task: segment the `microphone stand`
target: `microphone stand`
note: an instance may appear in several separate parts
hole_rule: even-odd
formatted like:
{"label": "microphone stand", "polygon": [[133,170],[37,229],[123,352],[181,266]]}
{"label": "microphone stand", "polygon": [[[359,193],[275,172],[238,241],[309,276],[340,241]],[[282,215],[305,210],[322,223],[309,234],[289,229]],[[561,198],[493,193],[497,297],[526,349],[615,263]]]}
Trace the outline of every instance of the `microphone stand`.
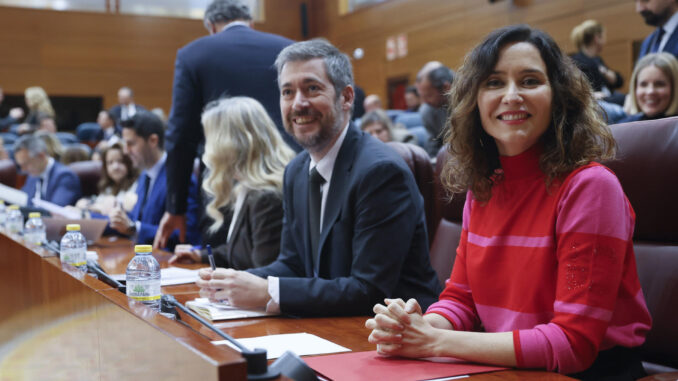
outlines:
{"label": "microphone stand", "polygon": [[195,319],[208,328],[238,348],[247,362],[248,372],[248,380],[266,380],[276,378],[280,376],[280,372],[277,372],[268,370],[267,357],[267,350],[259,348],[251,350],[229,335],[226,334],[194,312],[187,308],[179,302],[172,295],[166,294],[161,296],[163,304],[169,304],[181,310],[188,315]]}

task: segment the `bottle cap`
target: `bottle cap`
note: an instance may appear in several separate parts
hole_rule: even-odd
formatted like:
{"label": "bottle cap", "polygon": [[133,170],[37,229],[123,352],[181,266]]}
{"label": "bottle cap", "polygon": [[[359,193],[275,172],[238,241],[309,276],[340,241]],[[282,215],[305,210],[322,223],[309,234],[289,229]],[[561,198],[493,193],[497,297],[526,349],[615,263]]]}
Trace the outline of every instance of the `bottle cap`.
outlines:
{"label": "bottle cap", "polygon": [[29,213],[29,218],[40,218],[41,216],[40,212],[33,212]]}
{"label": "bottle cap", "polygon": [[19,210],[19,206],[15,204],[11,205],[7,208],[10,210]]}
{"label": "bottle cap", "polygon": [[80,231],[80,225],[78,224],[68,224],[66,228],[67,231]]}
{"label": "bottle cap", "polygon": [[137,253],[148,253],[152,252],[152,245],[135,245],[134,250]]}

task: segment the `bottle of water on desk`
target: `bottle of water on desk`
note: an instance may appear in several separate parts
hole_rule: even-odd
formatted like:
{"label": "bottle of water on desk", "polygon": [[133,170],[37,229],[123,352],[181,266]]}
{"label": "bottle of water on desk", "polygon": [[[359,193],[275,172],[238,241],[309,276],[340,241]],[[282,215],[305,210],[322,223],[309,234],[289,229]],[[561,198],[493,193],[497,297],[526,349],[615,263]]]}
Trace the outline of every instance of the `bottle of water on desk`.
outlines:
{"label": "bottle of water on desk", "polygon": [[41,214],[38,212],[32,212],[29,214],[29,218],[25,225],[24,230],[24,240],[26,244],[33,246],[39,246],[43,244],[46,240],[46,228],[41,218]]}
{"label": "bottle of water on desk", "polygon": [[126,272],[126,292],[128,297],[144,304],[157,311],[160,311],[161,291],[160,270],[160,266],[156,259],[151,255],[152,249],[152,245],[135,245],[135,255],[128,265]]}
{"label": "bottle of water on desk", "polygon": [[23,215],[18,205],[11,205],[7,208],[8,210],[5,224],[6,228],[6,231],[11,235],[17,236],[21,234],[23,230],[24,222]]}
{"label": "bottle of water on desk", "polygon": [[71,265],[81,270],[86,271],[87,267],[86,257],[87,245],[85,237],[80,233],[80,224],[67,224],[67,233],[62,238],[60,244],[60,259],[62,263]]}

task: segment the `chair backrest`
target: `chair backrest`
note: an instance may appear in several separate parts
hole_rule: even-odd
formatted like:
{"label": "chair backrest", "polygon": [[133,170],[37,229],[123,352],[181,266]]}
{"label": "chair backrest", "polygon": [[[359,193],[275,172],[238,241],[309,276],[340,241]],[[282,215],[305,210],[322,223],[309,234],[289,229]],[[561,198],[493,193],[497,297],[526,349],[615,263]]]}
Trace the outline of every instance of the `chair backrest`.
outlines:
{"label": "chair backrest", "polygon": [[87,122],[85,123],[81,123],[76,129],[76,136],[80,142],[87,143],[85,142],[99,141],[103,139],[103,131],[100,126],[96,123],[92,122]]}
{"label": "chair backrest", "polygon": [[56,132],[55,135],[62,145],[70,144],[74,144],[79,142],[77,137],[73,133],[67,132]]}
{"label": "chair backrest", "polygon": [[653,325],[642,348],[642,355],[647,370],[651,372],[658,364],[673,371],[678,370],[678,205],[675,192],[678,187],[678,117],[629,123],[610,126],[618,145],[617,159],[604,163],[615,172],[636,214],[636,222],[634,234],[634,245],[639,277],[648,308],[653,318]]}
{"label": "chair backrest", "polygon": [[17,175],[17,169],[15,163],[10,159],[0,160],[0,183],[12,187],[16,187]]}
{"label": "chair backrest", "polygon": [[78,176],[80,181],[82,194],[84,197],[98,194],[98,189],[97,185],[100,179],[102,168],[102,163],[99,161],[88,160],[90,161],[81,161],[72,163],[68,165],[70,169],[74,171]]}
{"label": "chair backrest", "polygon": [[431,263],[438,275],[439,279],[442,283],[449,278],[454,263],[462,229],[462,221],[463,211],[466,195],[465,193],[454,194],[451,200],[444,189],[440,180],[443,167],[449,158],[445,145],[443,146],[437,155],[436,162],[434,180],[433,205],[433,220],[429,228],[435,232],[430,251]]}
{"label": "chair backrest", "polygon": [[386,109],[388,110],[384,110],[391,120],[393,122],[394,122],[397,116],[405,112],[404,110],[394,109]]}
{"label": "chair backrest", "polygon": [[419,126],[423,126],[423,121],[420,112],[404,112],[397,115],[395,119],[395,123],[402,123],[405,127],[409,128]]}
{"label": "chair backrest", "polygon": [[425,150],[419,146],[407,143],[395,142],[386,143],[399,154],[404,160],[412,172],[421,194],[423,196],[427,227],[429,236],[429,244],[432,240],[433,236],[433,232],[430,227],[433,222],[433,168],[429,157]]}
{"label": "chair backrest", "polygon": [[88,145],[81,143],[76,143],[72,144],[64,145],[63,153],[61,156],[61,162],[64,164],[69,164],[80,161],[88,161],[91,156],[91,149]]}

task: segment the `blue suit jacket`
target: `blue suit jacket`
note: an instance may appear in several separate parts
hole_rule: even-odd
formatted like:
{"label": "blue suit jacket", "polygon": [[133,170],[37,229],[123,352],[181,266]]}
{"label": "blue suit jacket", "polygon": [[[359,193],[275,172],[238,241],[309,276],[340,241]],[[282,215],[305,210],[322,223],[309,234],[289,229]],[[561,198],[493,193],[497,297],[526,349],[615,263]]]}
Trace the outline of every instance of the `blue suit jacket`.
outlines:
{"label": "blue suit jacket", "polygon": [[[42,199],[61,206],[72,205],[81,197],[81,190],[80,181],[77,175],[70,169],[66,166],[60,163],[55,161],[48,175],[47,188],[44,196]],[[38,177],[28,176],[22,190],[27,193],[29,202],[31,205],[35,194]]]}
{"label": "blue suit jacket", "polygon": [[[166,173],[166,165],[163,165],[143,207],[143,213],[141,213],[141,206],[144,195],[148,186],[147,182],[146,171],[142,171],[139,178],[136,193],[138,197],[136,205],[128,215],[132,220],[141,222],[136,241],[139,244],[152,244],[160,221],[165,211],[165,205],[167,192]],[[192,244],[199,244],[200,240],[200,236],[197,226],[198,202],[195,196],[197,192],[197,186],[195,181],[191,179],[190,186],[188,211],[186,215],[187,219],[187,241]],[[179,242],[178,233],[174,232],[167,247],[171,249]]]}
{"label": "blue suit jacket", "polygon": [[187,187],[193,168],[193,160],[204,137],[200,119],[204,106],[209,102],[224,96],[248,96],[258,100],[268,112],[288,144],[300,150],[299,146],[283,129],[280,109],[276,70],[273,64],[279,52],[293,41],[280,36],[257,31],[242,25],[235,25],[221,32],[197,39],[179,50],[176,56],[172,101],[165,146],[168,153],[169,182],[168,209],[172,214],[184,214],[188,191]]}
{"label": "blue suit jacket", "polygon": [[[662,51],[673,54],[674,56],[678,57],[678,29],[676,29],[671,35],[668,40]],[[646,37],[641,46],[638,59],[639,59],[650,53],[650,50],[658,34],[659,28],[657,29],[647,37]]]}
{"label": "blue suit jacket", "polygon": [[284,212],[280,255],[276,261],[267,266],[247,271],[263,277],[279,276],[281,312],[295,315],[353,315],[370,314],[375,303],[382,302],[384,297],[416,298],[424,309],[436,300],[441,289],[435,273],[430,264],[423,201],[411,172],[403,160],[390,147],[350,125],[334,166],[323,218],[323,227],[319,242],[320,254],[317,269],[313,268],[309,230],[308,205],[308,172],[310,157],[307,152],[300,153],[286,168],[284,180]]}

